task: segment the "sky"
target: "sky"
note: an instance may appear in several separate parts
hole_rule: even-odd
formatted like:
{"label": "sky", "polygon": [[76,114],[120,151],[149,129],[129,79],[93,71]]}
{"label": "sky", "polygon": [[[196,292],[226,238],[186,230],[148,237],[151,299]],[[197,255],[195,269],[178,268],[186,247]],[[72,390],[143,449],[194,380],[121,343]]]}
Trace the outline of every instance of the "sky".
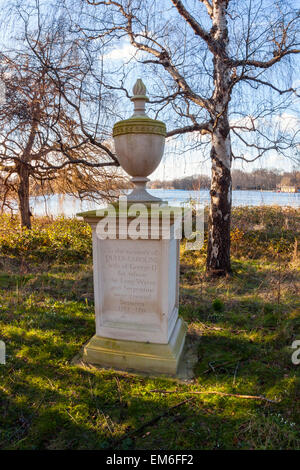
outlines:
{"label": "sky", "polygon": [[[203,174],[210,175],[211,168],[211,164],[209,156],[209,146],[203,149],[187,150],[189,146],[189,142],[193,141],[194,134],[191,133],[177,142],[174,138],[166,140],[165,152],[160,165],[151,176],[151,180],[159,179],[165,180],[198,174]],[[240,169],[246,171],[250,171],[263,168],[276,169],[282,171],[291,171],[296,168],[295,162],[280,155],[275,150],[269,152],[254,162],[250,163],[237,159],[233,161],[233,169]],[[294,97],[292,106],[275,116],[273,120],[274,124],[280,125],[282,129],[291,129],[295,130],[300,129],[300,98]],[[126,39],[119,42],[118,47],[112,49],[106,56],[111,62],[120,65],[133,58],[136,50]],[[140,74],[147,87],[147,77],[143,69],[143,65],[137,63],[136,74]],[[128,101],[125,112],[127,118],[134,106]],[[298,89],[300,95],[300,79],[295,79],[292,86]],[[132,87],[132,83],[128,80],[127,90]],[[244,117],[242,121],[235,121],[240,124],[246,120]],[[248,99],[252,99],[250,93]],[[168,129],[168,121],[166,124]]]}
{"label": "sky", "polygon": [[[166,180],[196,174],[210,174],[211,166],[209,155],[209,146],[188,151],[189,144],[194,138],[195,133],[188,135],[176,143],[174,139],[166,141],[165,153],[162,162],[155,172],[151,175],[151,179],[162,179]],[[126,38],[117,42],[113,48],[113,41],[110,50],[104,57],[117,67],[130,61],[134,74],[129,75],[125,85],[128,90],[132,89],[133,79],[138,77],[143,79],[151,94],[152,77],[147,77],[147,66],[133,60],[136,50]],[[283,106],[272,118],[272,122],[267,121],[267,117],[262,117],[260,123],[271,138],[272,126],[277,127],[282,132],[300,130],[300,97],[293,97],[289,106],[284,110],[284,103],[286,95],[282,95]],[[279,154],[276,150],[272,150],[251,164],[240,159],[233,160],[233,168],[248,171],[261,168],[276,169],[282,171],[292,171],[296,166],[295,160],[290,159]],[[290,82],[292,87],[297,89],[300,96],[300,53],[292,69],[282,67],[277,74],[271,81],[275,84],[279,83]],[[266,90],[257,96],[250,87],[242,89],[244,109],[249,105],[249,109],[254,110],[256,105],[255,100],[261,100],[265,98],[267,102],[272,102],[271,92],[268,87],[261,87]],[[252,159],[251,149],[241,148],[232,137],[234,154],[239,155],[242,151],[247,159]],[[267,8],[266,12],[272,15],[276,2],[271,0],[263,0]],[[128,103],[124,112],[124,118],[129,118],[128,114],[131,104]],[[239,116],[231,118],[231,124],[238,122]],[[292,3],[295,8],[300,6],[299,0]],[[187,7],[196,2],[192,1],[184,3]],[[259,19],[263,22],[268,22],[268,17]],[[166,120],[167,130],[170,130],[170,123]],[[243,117],[239,124],[248,120]],[[294,150],[290,157],[296,156]],[[258,26],[263,29],[264,24]],[[150,111],[149,116],[154,117]],[[281,90],[286,87],[280,86]],[[236,102],[234,105],[236,110]]]}
{"label": "sky", "polygon": [[[211,163],[209,157],[209,146],[203,147],[193,150],[189,150],[191,144],[195,144],[195,133],[184,136],[178,140],[171,138],[166,141],[165,152],[161,163],[155,172],[151,175],[151,179],[162,179],[166,180],[196,174],[210,174]],[[275,168],[284,171],[291,171],[295,166],[295,162],[281,156],[275,151],[270,151],[267,155],[252,163],[247,163],[240,160],[234,160],[233,164],[233,168],[249,171],[259,168],[267,168],[271,169]],[[124,64],[134,57],[136,49],[130,45],[128,39],[124,38],[123,39],[111,44],[110,49],[104,54],[104,59],[112,68],[119,69]],[[283,129],[288,128],[295,130],[300,129],[300,109],[299,98],[294,98],[288,109],[284,109],[273,118],[275,124]],[[154,79],[147,76],[148,71],[147,66],[132,60],[130,66],[132,71],[128,76],[124,84],[130,92],[136,78],[142,77],[151,95],[151,87]],[[121,118],[129,118],[133,106],[131,102],[123,99],[121,109],[120,107]],[[300,95],[300,68],[298,59],[298,68],[293,70],[293,81],[292,86],[298,89]],[[247,91],[243,96],[243,100],[254,105],[253,98],[251,91]],[[168,131],[172,126],[169,121],[165,120]],[[166,4],[170,4],[170,0],[160,0]],[[4,0],[0,0],[0,7],[6,3]],[[299,0],[293,4],[300,6]],[[155,116],[150,111],[149,115],[153,118]],[[276,3],[269,0],[265,0],[271,4]],[[240,148],[236,148],[237,154]],[[247,158],[252,156],[246,154]],[[187,1],[183,2],[188,5]],[[190,0],[192,4],[194,0]]]}

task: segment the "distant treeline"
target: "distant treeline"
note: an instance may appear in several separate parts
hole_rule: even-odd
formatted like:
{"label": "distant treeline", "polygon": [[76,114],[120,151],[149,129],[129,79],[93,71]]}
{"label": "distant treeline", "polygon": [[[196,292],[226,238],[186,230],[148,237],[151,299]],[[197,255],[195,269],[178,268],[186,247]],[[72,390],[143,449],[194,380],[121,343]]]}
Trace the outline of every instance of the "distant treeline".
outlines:
{"label": "distant treeline", "polygon": [[[300,186],[300,171],[285,172],[281,172],[277,170],[258,169],[251,172],[247,172],[240,170],[232,170],[232,181],[233,189],[258,190],[274,190],[279,188],[284,185],[287,186]],[[210,177],[206,175],[194,175],[167,181],[154,180],[151,184],[150,188],[179,189],[187,190],[210,189]]]}

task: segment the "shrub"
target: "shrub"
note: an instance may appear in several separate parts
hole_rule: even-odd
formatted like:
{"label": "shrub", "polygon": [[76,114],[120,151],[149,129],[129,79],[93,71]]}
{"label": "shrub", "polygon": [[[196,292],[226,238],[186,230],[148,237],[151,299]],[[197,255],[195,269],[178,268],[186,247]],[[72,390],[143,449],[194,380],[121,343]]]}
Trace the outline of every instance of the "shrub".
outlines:
{"label": "shrub", "polygon": [[12,257],[17,257],[29,261],[42,261],[40,260],[65,262],[82,261],[91,256],[91,230],[89,225],[80,220],[74,218],[70,219],[60,217],[54,220],[53,219],[37,218],[33,219],[33,225],[31,230],[20,228],[18,219],[9,218],[8,216],[1,216],[0,241],[0,253]]}

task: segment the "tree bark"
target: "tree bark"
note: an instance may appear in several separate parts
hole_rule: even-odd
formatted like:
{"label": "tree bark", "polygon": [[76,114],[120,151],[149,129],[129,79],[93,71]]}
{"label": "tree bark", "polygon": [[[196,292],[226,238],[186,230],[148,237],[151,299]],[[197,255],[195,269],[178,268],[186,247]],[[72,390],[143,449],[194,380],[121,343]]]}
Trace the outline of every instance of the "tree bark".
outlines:
{"label": "tree bark", "polygon": [[232,190],[231,173],[231,150],[228,118],[223,116],[212,135],[211,162],[212,162],[211,185],[211,192],[210,190],[211,201],[209,219],[209,228],[207,258],[207,273],[212,276],[221,276],[231,273],[230,252],[230,231]]}
{"label": "tree bark", "polygon": [[231,272],[230,253],[230,230],[231,208],[232,185],[231,178],[231,163],[232,157],[228,111],[231,92],[231,70],[226,63],[226,59],[228,52],[228,43],[229,43],[226,12],[228,4],[227,0],[212,0],[213,30],[216,47],[213,59],[214,71],[214,90],[212,98],[213,108],[211,114],[213,125],[211,139],[211,160],[212,166],[211,189],[210,193],[211,199],[209,222],[209,229],[207,259],[207,273],[214,276],[219,275],[225,275]]}
{"label": "tree bark", "polygon": [[29,171],[26,164],[21,164],[18,172],[19,180],[18,189],[19,209],[21,220],[21,226],[26,228],[31,229],[31,215],[29,204]]}

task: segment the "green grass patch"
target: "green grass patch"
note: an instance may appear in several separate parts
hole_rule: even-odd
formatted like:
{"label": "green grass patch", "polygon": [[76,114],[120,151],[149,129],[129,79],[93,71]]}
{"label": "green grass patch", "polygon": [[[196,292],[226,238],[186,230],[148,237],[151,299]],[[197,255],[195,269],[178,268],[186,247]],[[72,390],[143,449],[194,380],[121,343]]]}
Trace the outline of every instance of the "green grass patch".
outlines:
{"label": "green grass patch", "polygon": [[[169,379],[153,378],[106,370],[84,369],[71,365],[71,360],[94,332],[94,313],[91,256],[91,236],[89,228],[82,221],[38,219],[34,221],[34,232],[19,231],[17,220],[3,218],[0,234],[0,337],[7,345],[7,365],[0,365],[0,449],[148,449],[155,450],[178,449],[300,449],[300,367],[291,363],[292,341],[300,338],[299,259],[295,242],[299,233],[299,210],[271,208],[238,208],[233,211],[233,275],[226,279],[209,280],[204,276],[205,252],[181,252],[180,313],[188,323],[190,332],[201,336],[194,383],[181,384]],[[277,403],[215,394],[208,392],[263,396]],[[155,388],[181,393],[168,394],[154,393]],[[194,398],[178,407],[174,406],[190,397]],[[199,395],[190,395],[196,391],[206,392]]]}

